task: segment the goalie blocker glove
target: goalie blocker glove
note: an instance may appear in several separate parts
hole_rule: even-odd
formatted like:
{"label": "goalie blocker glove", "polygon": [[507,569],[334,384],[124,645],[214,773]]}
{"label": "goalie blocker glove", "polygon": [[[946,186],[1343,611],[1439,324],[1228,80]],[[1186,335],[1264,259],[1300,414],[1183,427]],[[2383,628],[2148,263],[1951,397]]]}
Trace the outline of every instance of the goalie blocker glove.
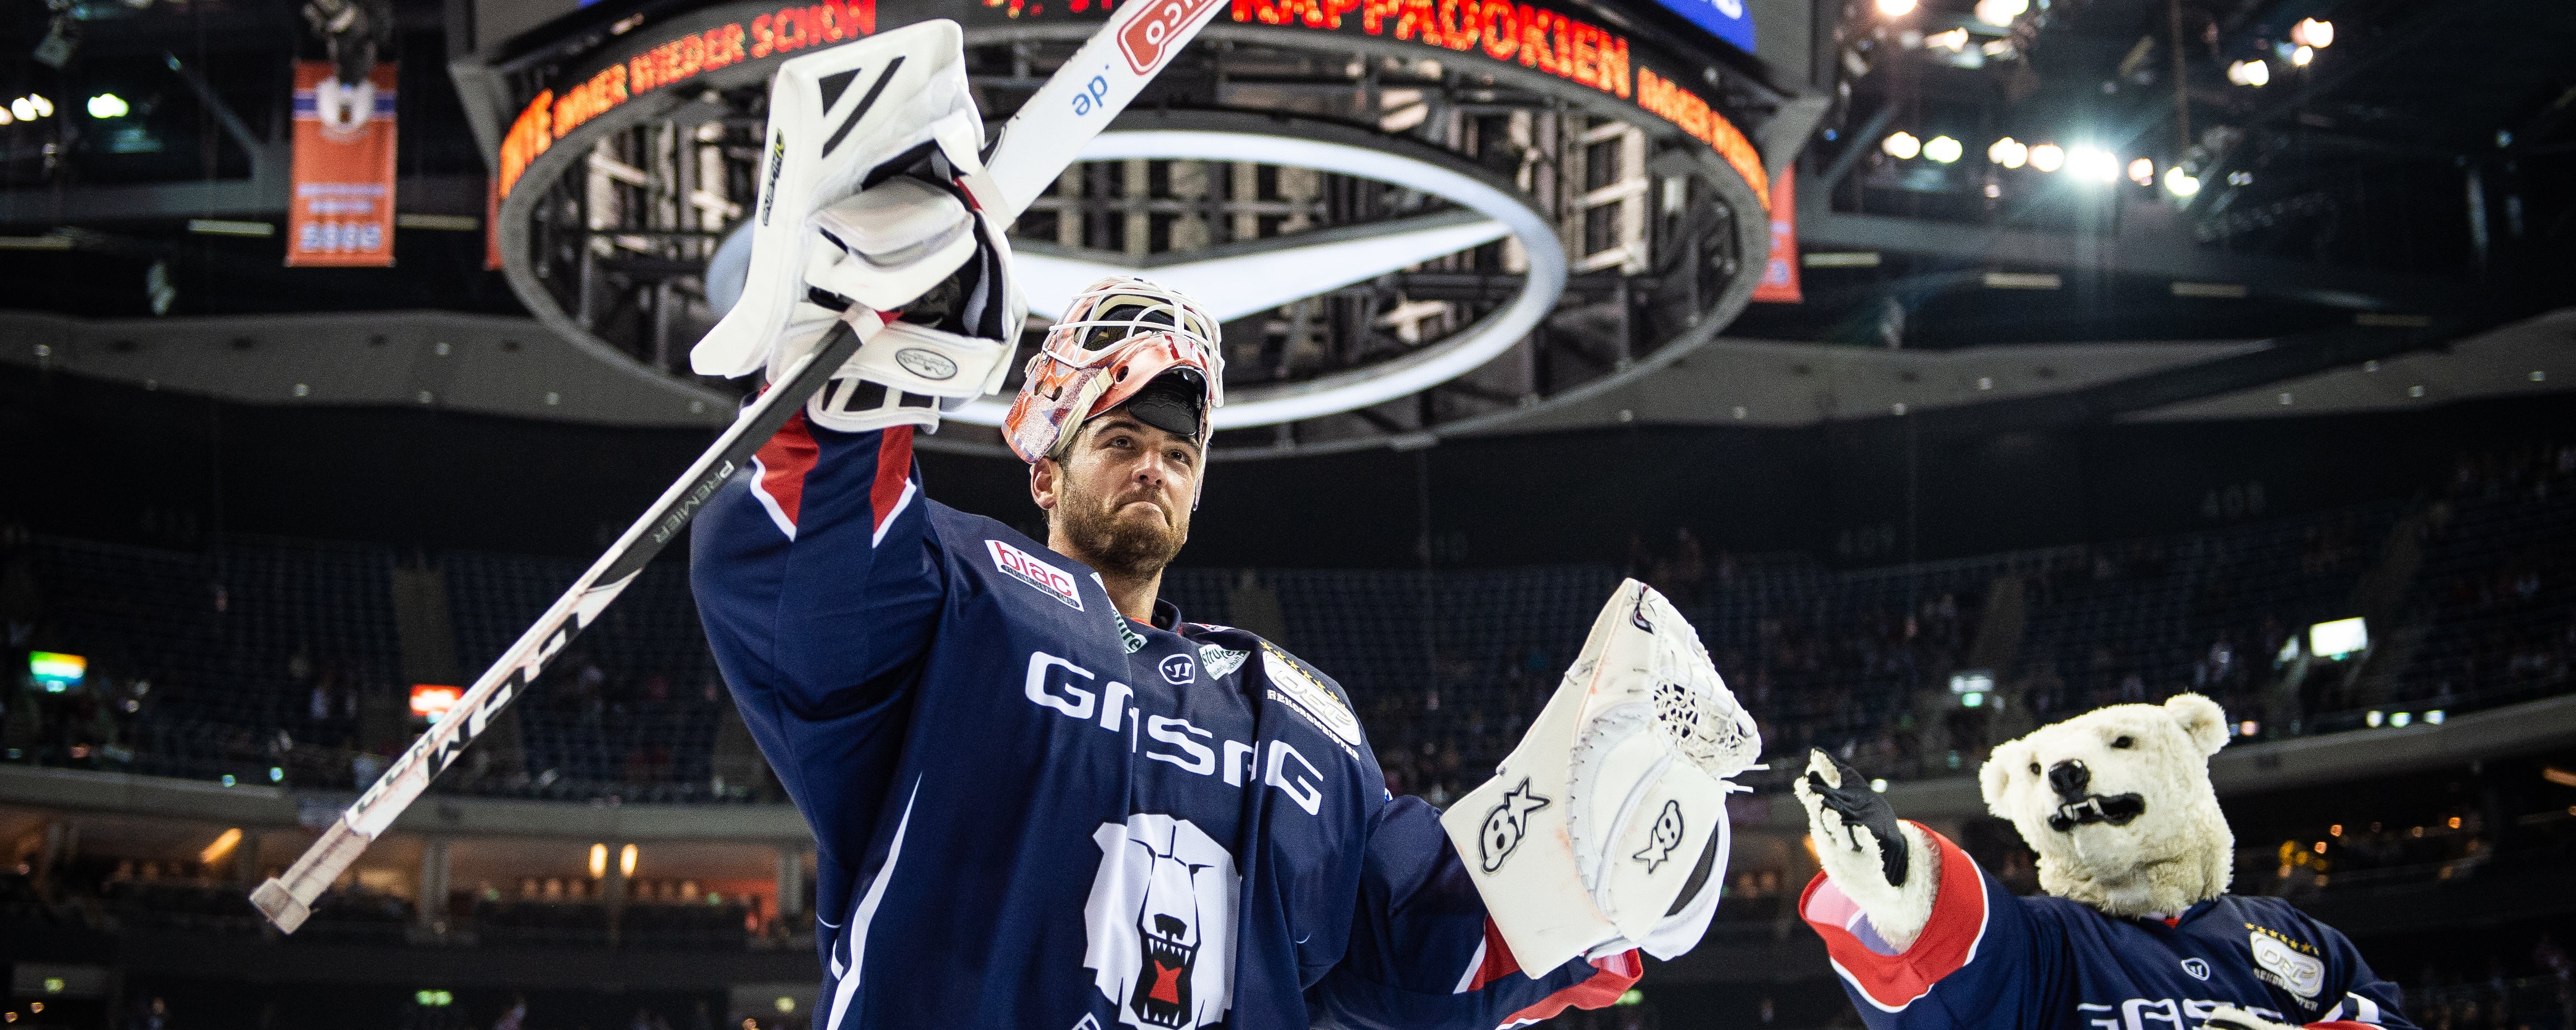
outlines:
{"label": "goalie blocker glove", "polygon": [[1741,789],[1730,778],[1757,767],[1760,741],[1755,724],[1722,682],[1693,630],[1660,593],[1628,579],[1601,612],[1577,660],[1528,732],[1489,780],[1449,809],[1442,819],[1501,935],[1525,968],[1546,969],[1576,955],[1601,956],[1637,947],[1664,960],[1686,953],[1701,938],[1718,902],[1731,840],[1724,797]]}
{"label": "goalie blocker glove", "polygon": [[1005,230],[984,213],[1000,194],[981,164],[982,121],[968,92],[960,29],[952,21],[936,19],[782,64],[772,89],[771,115],[745,289],[740,301],[692,352],[692,366],[701,374],[734,378],[764,367],[773,382],[816,347],[839,320],[866,328],[877,314],[890,319],[807,405],[806,416],[827,428],[858,432],[906,424],[935,427],[940,412],[997,389],[1006,375],[1027,307],[1012,278]]}

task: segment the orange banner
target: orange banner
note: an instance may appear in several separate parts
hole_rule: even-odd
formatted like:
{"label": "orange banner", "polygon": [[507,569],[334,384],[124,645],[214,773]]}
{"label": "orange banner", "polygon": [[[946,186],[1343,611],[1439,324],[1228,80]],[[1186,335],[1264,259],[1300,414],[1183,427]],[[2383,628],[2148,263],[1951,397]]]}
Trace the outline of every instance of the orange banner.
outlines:
{"label": "orange banner", "polygon": [[395,213],[396,69],[392,63],[377,64],[366,81],[353,88],[335,81],[330,62],[308,61],[295,65],[292,180],[286,265],[328,267],[392,266]]}
{"label": "orange banner", "polygon": [[1750,299],[1755,302],[1801,303],[1800,255],[1796,240],[1794,218],[1793,175],[1785,173],[1771,183],[1770,212],[1770,251],[1761,280]]}

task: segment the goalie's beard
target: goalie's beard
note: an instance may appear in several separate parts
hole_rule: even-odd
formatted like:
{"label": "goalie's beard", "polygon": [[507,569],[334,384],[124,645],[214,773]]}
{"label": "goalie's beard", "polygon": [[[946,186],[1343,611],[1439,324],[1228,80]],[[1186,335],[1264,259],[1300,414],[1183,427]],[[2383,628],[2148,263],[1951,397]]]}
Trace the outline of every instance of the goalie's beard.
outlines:
{"label": "goalie's beard", "polygon": [[[1063,475],[1054,514],[1075,557],[1107,576],[1141,579],[1158,576],[1186,543],[1191,512],[1185,508],[1175,511],[1159,498],[1143,497],[1131,490],[1107,498],[1087,491],[1075,475]],[[1119,509],[1139,499],[1154,499],[1163,517],[1158,520],[1134,520],[1118,518]]]}

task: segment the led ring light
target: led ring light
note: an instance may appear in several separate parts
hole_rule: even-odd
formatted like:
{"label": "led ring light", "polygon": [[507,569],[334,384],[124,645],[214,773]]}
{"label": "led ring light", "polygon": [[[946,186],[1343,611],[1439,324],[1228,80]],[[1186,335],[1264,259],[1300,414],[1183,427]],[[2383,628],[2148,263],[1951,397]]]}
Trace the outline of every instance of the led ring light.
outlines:
{"label": "led ring light", "polygon": [[[1197,129],[1104,131],[1080,153],[1083,160],[1167,159],[1251,162],[1312,169],[1402,185],[1448,199],[1492,221],[1453,226],[1451,253],[1509,234],[1522,244],[1528,269],[1522,288],[1509,304],[1437,343],[1392,359],[1298,383],[1269,385],[1230,392],[1228,402],[1213,413],[1217,429],[1275,424],[1337,414],[1417,393],[1484,365],[1526,336],[1555,305],[1565,286],[1567,271],[1564,250],[1548,220],[1521,198],[1460,171],[1419,158],[1364,146],[1255,132]],[[981,398],[953,411],[948,417],[970,424],[999,426],[1008,408],[1007,399]],[[1335,280],[1346,273],[1327,267],[1308,270],[1307,297],[1377,273]],[[1046,299],[1032,298],[1036,310],[1050,310]]]}

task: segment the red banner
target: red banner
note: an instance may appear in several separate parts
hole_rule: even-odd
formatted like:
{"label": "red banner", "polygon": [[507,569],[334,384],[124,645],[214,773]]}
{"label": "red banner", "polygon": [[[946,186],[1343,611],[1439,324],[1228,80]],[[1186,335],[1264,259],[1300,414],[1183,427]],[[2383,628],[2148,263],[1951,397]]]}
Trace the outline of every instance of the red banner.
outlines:
{"label": "red banner", "polygon": [[1800,254],[1795,237],[1793,175],[1785,173],[1771,183],[1770,212],[1770,251],[1761,280],[1750,299],[1755,302],[1801,303]]}
{"label": "red banner", "polygon": [[330,62],[308,61],[295,65],[292,183],[286,265],[331,267],[392,266],[395,215],[396,67],[388,62],[375,66],[367,81],[351,88],[336,81]]}

